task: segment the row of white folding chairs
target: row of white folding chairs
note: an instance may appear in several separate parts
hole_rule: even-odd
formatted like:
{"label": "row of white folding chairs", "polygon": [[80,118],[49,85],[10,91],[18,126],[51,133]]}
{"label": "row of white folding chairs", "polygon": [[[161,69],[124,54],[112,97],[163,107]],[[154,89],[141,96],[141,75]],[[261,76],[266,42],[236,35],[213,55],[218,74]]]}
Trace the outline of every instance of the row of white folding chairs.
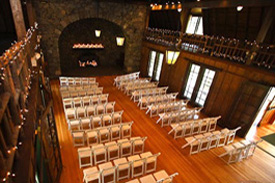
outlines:
{"label": "row of white folding chairs", "polygon": [[103,87],[97,87],[99,88],[86,89],[82,90],[68,91],[63,91],[61,94],[61,95],[63,99],[66,98],[79,97],[83,97],[89,95],[87,96],[95,95],[99,95],[103,93]]}
{"label": "row of white folding chairs", "polygon": [[209,132],[202,134],[197,135],[185,138],[185,139],[187,142],[186,144],[181,147],[184,148],[188,146],[190,146],[190,154],[195,154],[205,150],[207,150],[218,147],[223,147],[221,146],[227,145],[234,142],[235,137],[236,133],[241,127],[238,127],[238,128],[231,130],[230,130],[226,128],[219,131],[219,130],[213,132]]}
{"label": "row of white folding chairs", "polygon": [[96,78],[82,77],[61,77],[59,78],[60,82],[60,86],[78,85],[87,85],[93,83],[97,82],[96,81]]}
{"label": "row of white folding chairs", "polygon": [[156,171],[157,163],[157,158],[160,154],[161,153],[153,154],[150,152],[146,152],[139,155],[134,155],[113,160],[113,161],[105,163],[100,164],[83,170],[84,178],[83,176],[83,181],[86,183],[95,182],[95,181],[99,183],[116,183],[120,181],[120,180],[134,178],[141,176],[145,174],[150,173]]}
{"label": "row of white folding chairs", "polygon": [[124,90],[128,87],[130,87],[137,84],[148,83],[151,81],[151,78],[139,78],[135,80],[129,80],[121,81],[120,83],[120,87],[117,89],[121,89],[122,91],[126,91]]}
{"label": "row of white folding chairs", "polygon": [[83,90],[98,88],[99,87],[99,83],[95,82],[97,83],[92,83],[88,85],[84,85],[74,86],[76,85],[62,86],[60,88],[60,92],[68,91]]}
{"label": "row of white folding chairs", "polygon": [[186,109],[177,111],[168,112],[159,114],[159,118],[156,123],[159,124],[157,123],[161,122],[161,127],[168,126],[170,126],[172,122],[173,123],[178,123],[180,122],[189,120],[194,119],[198,117],[198,113],[203,109],[201,107],[197,107],[197,108]]}
{"label": "row of white folding chairs", "polygon": [[168,89],[168,87],[156,87],[158,88],[153,88],[138,90],[133,91],[131,94],[131,99],[135,100],[134,101],[134,102],[138,102],[141,97],[146,96],[150,96],[161,95],[166,94],[166,93]]}
{"label": "row of white folding chairs", "polygon": [[74,131],[72,132],[73,142],[74,146],[85,146],[86,142],[88,146],[95,144],[104,143],[108,142],[125,138],[130,138],[131,136],[132,130],[132,126],[133,122],[127,122],[125,123],[124,123],[113,125],[106,127],[101,127],[90,130],[84,130]]}
{"label": "row of white folding chairs", "polygon": [[81,107],[92,105],[103,104],[107,103],[108,101],[109,94],[102,94],[98,95],[94,95],[81,97],[77,97],[67,98],[63,99],[63,103],[64,109],[68,108],[72,108]]}
{"label": "row of white folding chairs", "polygon": [[224,149],[226,152],[218,156],[221,158],[228,157],[227,162],[228,164],[238,162],[248,158],[249,157],[253,156],[254,153],[258,143],[262,142],[263,141],[262,139],[258,141],[254,141],[242,140],[238,142],[236,142],[230,145],[224,146]]}
{"label": "row of white folding chairs", "polygon": [[68,126],[71,131],[80,130],[87,130],[105,126],[108,126],[122,123],[122,117],[123,111],[118,111],[116,112],[103,114],[101,115],[96,115],[88,117],[80,117],[76,119],[74,119],[68,120]]}
{"label": "row of white folding chairs", "polygon": [[66,108],[65,111],[65,116],[67,120],[80,118],[83,117],[90,117],[90,116],[103,114],[115,112],[114,111],[115,102],[107,102],[109,103],[93,105],[83,107],[71,108]]}
{"label": "row of white folding chairs", "polygon": [[139,76],[140,72],[136,72],[128,74],[117,76],[114,80],[114,84],[117,88],[118,87],[120,86],[120,82],[130,80],[135,80],[139,78]]}
{"label": "row of white folding chairs", "polygon": [[101,163],[114,160],[115,159],[121,158],[132,155],[139,154],[144,152],[145,140],[146,142],[147,137],[132,137],[129,139],[122,139],[115,141],[108,142],[104,144],[98,144],[86,147],[84,147],[78,148],[78,155],[80,168],[88,166],[92,166]]}
{"label": "row of white folding chairs", "polygon": [[132,181],[128,181],[125,183],[172,183],[175,176],[179,175],[178,174],[177,172],[170,175],[168,175],[168,174],[165,170],[161,170],[157,172],[156,173],[147,175],[142,177],[138,179],[130,180]]}
{"label": "row of white folding chairs", "polygon": [[172,93],[159,95],[151,96],[142,96],[139,100],[138,106],[140,106],[140,109],[146,109],[147,107],[148,106],[156,103],[169,102],[174,101],[176,98],[178,94],[178,92],[174,93]]}
{"label": "row of white folding chairs", "polygon": [[124,80],[119,83],[120,85],[118,89],[121,89],[123,92],[125,89],[125,87],[130,86],[141,83],[147,83],[151,81],[151,78],[138,78],[134,80]]}
{"label": "row of white folding chairs", "polygon": [[166,102],[162,103],[158,103],[147,106],[148,110],[147,108],[146,114],[150,113],[150,117],[154,117],[161,113],[164,113],[174,111],[178,111],[186,108],[186,106],[189,101],[190,100],[177,100],[179,101]]}
{"label": "row of white folding chairs", "polygon": [[217,121],[222,117],[220,116],[216,117],[214,117],[199,119],[192,120],[176,123],[170,125],[172,128],[169,132],[168,134],[171,134],[173,131],[174,133],[174,139],[197,134],[209,132],[213,131],[216,129]]}
{"label": "row of white folding chairs", "polygon": [[130,95],[133,91],[138,90],[145,89],[154,88],[158,87],[159,82],[150,82],[146,83],[141,83],[126,87],[124,91],[125,94]]}

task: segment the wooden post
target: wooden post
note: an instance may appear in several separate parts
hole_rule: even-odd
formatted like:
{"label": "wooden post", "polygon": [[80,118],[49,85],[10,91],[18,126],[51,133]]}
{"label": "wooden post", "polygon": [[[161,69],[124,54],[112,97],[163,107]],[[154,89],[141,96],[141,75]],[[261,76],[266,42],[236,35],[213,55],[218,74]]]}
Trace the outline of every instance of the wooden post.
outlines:
{"label": "wooden post", "polygon": [[26,34],[26,29],[23,14],[21,3],[21,1],[19,0],[10,0],[10,4],[13,17],[15,27],[18,40],[19,41],[25,38]]}
{"label": "wooden post", "polygon": [[3,155],[1,151],[0,152],[0,168],[1,166],[0,171],[0,177],[1,179],[5,177],[6,176],[7,168]]}
{"label": "wooden post", "polygon": [[183,8],[181,12],[180,18],[181,26],[181,32],[184,33],[185,33],[188,23],[190,13],[191,9],[189,8]]}
{"label": "wooden post", "polygon": [[4,138],[2,132],[2,130],[0,130],[0,149],[2,152],[5,158],[8,158],[9,156],[8,152],[6,151],[8,151],[8,147],[7,146]]}

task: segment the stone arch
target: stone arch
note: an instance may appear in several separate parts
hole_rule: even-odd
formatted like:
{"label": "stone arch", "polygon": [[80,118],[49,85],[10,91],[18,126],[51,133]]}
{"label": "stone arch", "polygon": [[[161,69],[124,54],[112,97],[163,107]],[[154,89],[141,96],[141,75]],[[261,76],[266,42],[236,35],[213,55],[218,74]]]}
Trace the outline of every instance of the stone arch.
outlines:
{"label": "stone arch", "polygon": [[[125,50],[125,57],[124,68],[126,72],[130,72],[138,70],[141,57],[141,51],[143,32],[144,32],[147,7],[144,5],[138,4],[109,2],[105,1],[100,2],[99,8],[95,3],[90,1],[80,2],[77,0],[71,0],[63,3],[52,1],[48,3],[42,3],[39,1],[35,2],[36,9],[40,11],[37,12],[37,20],[41,27],[40,31],[42,36],[43,36],[41,46],[44,50],[45,59],[48,61],[49,70],[51,75],[60,75],[61,73],[59,57],[58,42],[60,36],[65,27],[74,22],[82,19],[91,18],[101,18],[112,22],[122,27],[126,39]],[[99,13],[97,15],[97,8]]]}

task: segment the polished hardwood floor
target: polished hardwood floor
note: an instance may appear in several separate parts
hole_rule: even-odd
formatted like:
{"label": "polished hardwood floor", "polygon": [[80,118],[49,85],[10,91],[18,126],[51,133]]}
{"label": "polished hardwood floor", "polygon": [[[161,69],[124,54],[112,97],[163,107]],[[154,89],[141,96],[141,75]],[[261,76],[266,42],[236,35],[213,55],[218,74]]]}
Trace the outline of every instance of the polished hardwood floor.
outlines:
{"label": "polished hardwood floor", "polygon": [[[260,149],[257,149],[253,157],[250,158],[241,162],[229,165],[219,158],[218,155],[223,153],[223,148],[219,148],[199,153],[191,156],[188,154],[189,149],[182,150],[181,147],[186,142],[182,139],[174,140],[172,135],[168,135],[169,127],[163,128],[156,124],[156,118],[151,118],[147,115],[146,115],[144,110],[140,110],[134,102],[124,94],[113,86],[113,82],[114,76],[105,76],[96,78],[99,85],[104,87],[104,93],[109,93],[109,101],[116,101],[115,110],[124,110],[123,121],[134,121],[133,128],[133,132],[132,136],[147,136],[148,138],[146,142],[145,151],[150,151],[154,153],[162,152],[158,159],[157,170],[165,169],[169,174],[176,172],[180,173],[175,179],[174,183],[216,183],[220,182],[229,183],[244,183],[253,182],[271,183],[275,182],[275,159]],[[54,109],[61,150],[62,160],[64,166],[60,182],[63,183],[75,183],[82,182],[83,175],[78,163],[77,149],[73,147],[72,139],[65,120],[60,93],[59,92],[59,81],[56,80],[51,81],[54,103]]]}

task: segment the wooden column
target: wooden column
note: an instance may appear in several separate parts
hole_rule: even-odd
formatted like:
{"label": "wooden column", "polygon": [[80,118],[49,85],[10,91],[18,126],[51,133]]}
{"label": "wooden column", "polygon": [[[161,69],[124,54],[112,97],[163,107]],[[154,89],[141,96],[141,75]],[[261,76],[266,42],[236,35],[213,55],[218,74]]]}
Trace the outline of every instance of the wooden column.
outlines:
{"label": "wooden column", "polygon": [[1,166],[0,171],[0,177],[1,179],[5,177],[6,176],[7,168],[3,155],[1,151],[0,152],[0,168]]}
{"label": "wooden column", "polygon": [[19,0],[10,0],[10,4],[13,17],[15,27],[17,35],[18,41],[23,39],[26,35],[26,29],[23,14],[21,3],[21,1]]}
{"label": "wooden column", "polygon": [[5,158],[8,158],[9,156],[8,152],[6,151],[8,151],[8,147],[7,146],[4,138],[2,132],[2,130],[0,130],[0,149],[2,152]]}
{"label": "wooden column", "polygon": [[8,119],[6,115],[6,112],[3,117],[2,124],[3,122],[2,127],[2,128],[5,138],[6,144],[9,146],[14,146],[12,138],[13,136],[12,130],[9,123]]}
{"label": "wooden column", "polygon": [[33,8],[31,0],[27,0],[26,3],[27,12],[28,16],[29,25],[32,26],[34,26],[34,24],[36,20],[35,12]]}
{"label": "wooden column", "polygon": [[181,12],[180,20],[181,22],[181,32],[185,33],[188,23],[190,13],[191,9],[189,8],[183,8]]}

